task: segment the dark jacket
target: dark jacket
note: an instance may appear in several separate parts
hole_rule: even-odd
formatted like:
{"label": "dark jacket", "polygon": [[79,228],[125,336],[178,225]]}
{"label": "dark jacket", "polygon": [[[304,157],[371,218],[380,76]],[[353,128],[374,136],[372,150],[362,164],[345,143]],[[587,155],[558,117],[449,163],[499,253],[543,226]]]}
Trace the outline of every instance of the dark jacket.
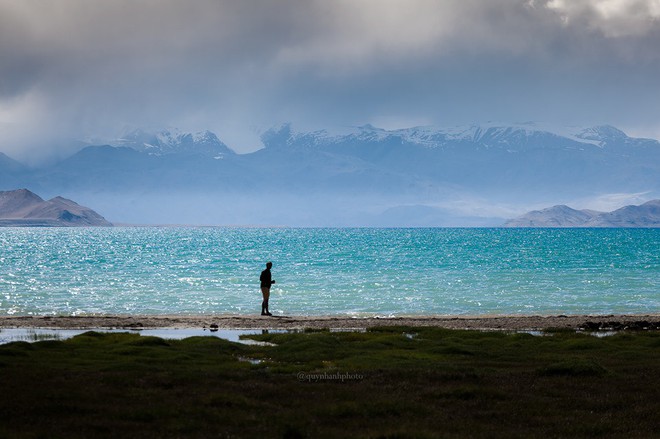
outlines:
{"label": "dark jacket", "polygon": [[271,280],[271,273],[270,269],[266,269],[261,272],[260,278],[261,286],[261,287],[270,288],[273,283],[275,283],[275,282]]}

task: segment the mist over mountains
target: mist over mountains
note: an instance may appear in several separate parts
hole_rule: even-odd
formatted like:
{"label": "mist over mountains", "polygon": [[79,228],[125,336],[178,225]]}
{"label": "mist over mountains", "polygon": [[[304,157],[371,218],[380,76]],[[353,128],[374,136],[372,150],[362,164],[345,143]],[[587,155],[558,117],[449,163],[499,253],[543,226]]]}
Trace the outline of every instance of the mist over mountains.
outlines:
{"label": "mist over mountains", "polygon": [[137,130],[105,145],[90,145],[60,162],[31,169],[0,153],[0,191],[26,187],[45,196],[61,195],[91,206],[115,223],[324,226],[498,226],[510,218],[538,207],[606,197],[611,194],[639,194],[647,200],[660,196],[660,144],[657,140],[632,138],[612,126],[559,129],[530,124],[506,125],[485,124],[476,126],[448,128],[420,127],[389,131],[368,125],[337,131],[297,132],[290,124],[274,128],[261,135],[264,148],[249,154],[235,154],[214,132],[188,133],[171,130],[155,133]]}

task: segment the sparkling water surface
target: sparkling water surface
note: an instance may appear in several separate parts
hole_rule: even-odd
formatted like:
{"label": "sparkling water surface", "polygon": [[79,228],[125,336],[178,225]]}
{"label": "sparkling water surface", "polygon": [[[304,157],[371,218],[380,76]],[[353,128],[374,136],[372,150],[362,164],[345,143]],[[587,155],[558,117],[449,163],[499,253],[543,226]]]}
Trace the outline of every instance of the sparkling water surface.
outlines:
{"label": "sparkling water surface", "polygon": [[449,315],[655,313],[660,311],[660,229],[312,229],[168,228],[0,228],[0,315],[169,314],[195,314],[218,313],[252,314],[260,312],[259,275],[267,260],[273,261],[273,277],[277,282],[271,291],[271,313],[290,315],[380,315],[387,316],[433,314]]}

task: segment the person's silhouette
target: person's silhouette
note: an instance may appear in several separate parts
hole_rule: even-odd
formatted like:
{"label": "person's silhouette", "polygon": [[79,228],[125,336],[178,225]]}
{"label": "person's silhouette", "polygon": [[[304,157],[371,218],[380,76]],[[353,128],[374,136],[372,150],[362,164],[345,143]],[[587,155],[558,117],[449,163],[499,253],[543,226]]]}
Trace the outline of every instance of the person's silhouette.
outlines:
{"label": "person's silhouette", "polygon": [[271,285],[275,283],[275,280],[272,280],[271,273],[272,262],[267,262],[266,269],[261,272],[260,278],[261,286],[261,290],[263,298],[261,315],[265,315],[269,316],[273,315],[269,311],[269,301],[270,289]]}

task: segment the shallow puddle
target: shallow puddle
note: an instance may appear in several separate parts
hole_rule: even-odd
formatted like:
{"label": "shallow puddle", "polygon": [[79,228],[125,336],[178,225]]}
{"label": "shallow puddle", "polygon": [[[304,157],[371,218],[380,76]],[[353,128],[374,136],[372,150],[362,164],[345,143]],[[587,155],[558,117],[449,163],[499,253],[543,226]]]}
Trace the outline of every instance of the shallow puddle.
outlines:
{"label": "shallow puddle", "polygon": [[[27,328],[0,328],[0,344],[4,344],[19,341],[30,342],[34,342],[46,340],[64,340],[91,331],[109,333],[132,333],[147,336],[153,336],[165,339],[182,339],[197,336],[209,336],[221,338],[229,341],[247,344],[259,344],[260,342],[248,339],[242,339],[240,336],[260,334],[265,332],[261,330],[220,329],[216,330],[202,329],[143,329],[139,330],[123,329],[71,329]],[[265,331],[268,332],[279,332],[277,331]]]}
{"label": "shallow puddle", "polygon": [[[168,339],[182,339],[197,336],[210,336],[244,344],[259,345],[274,345],[270,343],[257,341],[242,337],[248,335],[254,335],[272,333],[301,333],[305,331],[293,329],[289,330],[281,329],[274,330],[242,329],[173,329],[169,328],[161,329],[61,329],[39,328],[0,328],[0,345],[18,341],[33,342],[48,340],[64,340],[89,331],[112,333],[131,333]],[[511,333],[525,333],[537,336],[551,336],[553,332],[547,332],[536,330],[524,330],[516,331],[500,330]],[[599,331],[595,332],[575,331],[598,337],[604,337],[614,335],[617,331]],[[365,328],[339,329],[331,329],[330,332],[366,332]],[[406,337],[412,339],[416,338],[417,333],[403,333]]]}

